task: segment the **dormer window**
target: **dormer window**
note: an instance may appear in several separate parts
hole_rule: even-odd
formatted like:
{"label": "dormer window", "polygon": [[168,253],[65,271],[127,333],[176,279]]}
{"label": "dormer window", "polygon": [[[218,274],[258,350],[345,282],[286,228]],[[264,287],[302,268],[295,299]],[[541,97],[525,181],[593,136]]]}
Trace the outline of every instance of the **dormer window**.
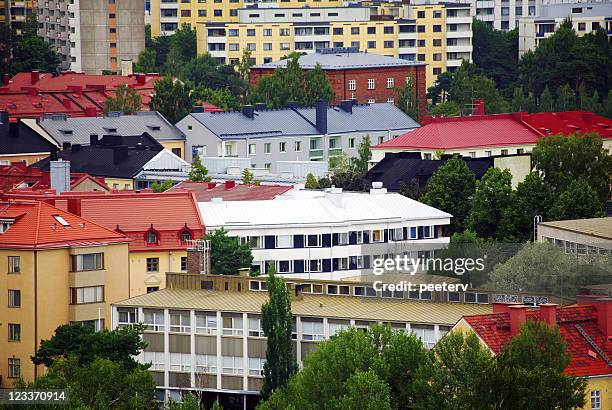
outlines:
{"label": "dormer window", "polygon": [[146,240],[147,244],[157,244],[159,240],[159,238],[158,234],[155,230],[151,229],[146,234]]}
{"label": "dormer window", "polygon": [[12,224],[14,222],[11,220],[0,220],[0,233],[3,233],[7,231]]}
{"label": "dormer window", "polygon": [[180,241],[183,243],[189,241],[193,239],[193,235],[192,231],[188,228],[186,224],[185,225],[182,229],[179,234]]}

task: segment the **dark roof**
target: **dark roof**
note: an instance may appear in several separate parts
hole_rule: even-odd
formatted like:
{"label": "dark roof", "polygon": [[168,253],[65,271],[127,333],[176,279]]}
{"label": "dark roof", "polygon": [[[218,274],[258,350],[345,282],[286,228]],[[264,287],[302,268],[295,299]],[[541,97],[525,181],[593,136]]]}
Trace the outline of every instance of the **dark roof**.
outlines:
{"label": "dark roof", "polygon": [[6,124],[0,122],[0,154],[16,154],[45,153],[49,152],[56,146],[21,122]]}
{"label": "dark roof", "polygon": [[[391,191],[396,192],[400,190],[401,183],[409,184],[414,179],[418,182],[421,189],[425,189],[427,183],[435,171],[451,157],[447,156],[440,160],[423,160],[419,152],[402,152],[400,153],[389,153],[369,171],[366,177],[372,181],[382,182],[384,187]],[[470,169],[475,175],[479,180],[489,168],[494,166],[494,157],[474,158],[466,158],[462,158]]]}
{"label": "dark roof", "polygon": [[[124,178],[131,179],[142,170],[142,168],[162,150],[161,146],[153,147],[147,147],[144,149],[135,149],[124,147],[127,152],[125,157],[122,160],[115,162],[114,157],[116,147],[111,147],[98,145],[92,146],[81,146],[77,145],[59,152],[58,157],[64,160],[70,161],[70,168],[72,172],[78,172],[87,173],[96,176],[107,177]],[[49,172],[49,166],[50,158],[46,158],[31,166]]]}

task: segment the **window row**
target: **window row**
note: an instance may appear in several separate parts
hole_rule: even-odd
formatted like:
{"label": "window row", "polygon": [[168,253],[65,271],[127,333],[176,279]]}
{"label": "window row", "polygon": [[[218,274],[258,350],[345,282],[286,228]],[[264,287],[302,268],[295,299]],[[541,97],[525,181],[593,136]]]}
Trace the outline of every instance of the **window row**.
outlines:
{"label": "window row", "polygon": [[77,287],[70,288],[70,304],[77,304],[98,303],[104,301],[104,286],[93,286],[89,287]]}

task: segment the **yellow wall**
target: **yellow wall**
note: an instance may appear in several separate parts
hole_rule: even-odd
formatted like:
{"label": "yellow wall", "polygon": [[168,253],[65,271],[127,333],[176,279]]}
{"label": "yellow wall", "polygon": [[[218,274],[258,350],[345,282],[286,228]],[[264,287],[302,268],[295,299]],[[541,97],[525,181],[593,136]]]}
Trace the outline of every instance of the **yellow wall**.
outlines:
{"label": "yellow wall", "polygon": [[[30,358],[34,353],[41,340],[50,338],[59,325],[78,320],[94,320],[98,318],[98,307],[104,308],[101,313],[107,327],[111,325],[111,315],[110,304],[129,297],[128,276],[128,243],[122,243],[89,248],[66,248],[34,251],[28,250],[0,250],[0,293],[4,302],[0,304],[0,374],[2,378],[2,387],[11,387],[16,380],[8,378],[8,357],[15,357],[21,359],[21,374],[26,381],[34,378],[35,370]],[[70,254],[89,253],[104,252],[104,270],[70,273]],[[104,303],[96,304],[70,305],[70,287],[104,285]],[[21,293],[21,308],[9,308],[6,299],[9,289],[19,289]],[[8,342],[8,323],[21,324],[21,340],[16,342]],[[20,256],[20,273],[8,274],[8,256]],[[44,370],[39,367],[38,374]]]}
{"label": "yellow wall", "polygon": [[[150,251],[148,252],[131,252],[129,257],[130,259],[130,297],[147,293],[147,287],[154,287],[158,286],[160,289],[165,288],[165,276],[166,272],[181,272],[181,257],[187,257],[187,251]],[[147,272],[147,258],[159,258],[159,272]]]}
{"label": "yellow wall", "polygon": [[167,150],[172,152],[172,149],[177,148],[181,149],[180,150],[180,158],[183,159],[185,158],[185,141],[160,141],[160,144]]}
{"label": "yellow wall", "polygon": [[[110,189],[118,189],[122,190],[129,189],[134,189],[134,185],[133,180],[129,179],[112,178],[104,177],[105,181],[105,182]],[[118,187],[116,187],[116,184],[118,184]]]}
{"label": "yellow wall", "polygon": [[14,154],[8,155],[0,155],[0,162],[4,161],[15,162],[25,162],[28,166],[43,159],[49,156],[49,153],[39,153],[37,154],[32,154],[12,155]]}
{"label": "yellow wall", "polygon": [[[413,5],[411,10],[412,18],[416,19],[417,27],[420,25],[425,25],[425,33],[419,33],[417,29],[417,45],[418,49],[417,56],[417,62],[420,54],[424,54],[426,59],[423,60],[427,65],[426,70],[426,87],[429,88],[434,84],[437,77],[434,73],[434,68],[441,69],[444,73],[446,65],[446,13],[444,5]],[[440,25],[442,31],[433,33],[433,25]],[[425,18],[418,18],[418,11],[425,11]],[[425,47],[418,47],[418,40],[425,40]],[[439,11],[441,17],[433,18],[433,11]],[[434,47],[433,42],[434,39],[439,40],[441,45]],[[442,58],[438,61],[434,61],[434,54],[437,54]]]}

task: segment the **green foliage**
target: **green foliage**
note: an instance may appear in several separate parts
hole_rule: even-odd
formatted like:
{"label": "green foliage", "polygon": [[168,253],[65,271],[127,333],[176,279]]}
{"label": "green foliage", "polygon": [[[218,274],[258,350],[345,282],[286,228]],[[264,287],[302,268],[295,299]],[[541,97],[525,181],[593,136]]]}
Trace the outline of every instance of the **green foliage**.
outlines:
{"label": "green foliage", "polygon": [[172,400],[169,401],[167,408],[167,410],[199,410],[204,407],[202,407],[200,401],[196,395],[190,393],[185,395],[184,395],[181,402],[177,402]]}
{"label": "green foliage", "polygon": [[198,86],[193,91],[191,95],[194,100],[200,102],[200,103],[207,102],[220,108],[227,111],[239,110],[241,106],[239,101],[234,94],[232,94],[230,90],[226,88],[214,89]]}
{"label": "green foliage", "polygon": [[498,230],[502,215],[503,210],[510,205],[510,197],[512,190],[511,184],[512,176],[509,170],[505,169],[503,170],[496,168],[489,168],[480,180],[476,182],[476,189],[472,200],[470,213],[468,219],[468,227],[480,236],[484,238],[498,238]]}
{"label": "green foliage", "polygon": [[204,53],[184,63],[180,70],[179,78],[185,81],[190,81],[194,86],[217,90],[226,90],[230,92],[234,99],[238,101],[241,94],[245,91],[246,83],[232,65],[222,65],[213,57],[209,53]]}
{"label": "green foliage", "polygon": [[227,231],[222,228],[207,234],[204,239],[209,240],[211,247],[211,268],[212,274],[235,275],[239,273],[239,269],[251,267],[253,259],[249,245],[240,243],[237,237],[231,237],[227,235]]}
{"label": "green foliage", "polygon": [[570,184],[560,195],[550,211],[550,218],[553,220],[566,220],[586,218],[591,218],[604,216],[603,211],[603,205],[596,193],[591,187],[587,181],[581,178],[573,181]]}
{"label": "green foliage", "polygon": [[473,37],[473,61],[477,68],[477,74],[484,75],[494,80],[499,89],[508,89],[516,81],[518,74],[518,28],[508,32],[493,29],[490,25],[475,18],[472,23]]}
{"label": "green foliage", "polygon": [[317,182],[320,189],[330,188],[332,185],[331,181],[329,178],[325,177],[321,177]]}
{"label": "green foliage", "polygon": [[560,136],[551,136],[539,139],[532,153],[532,162],[534,167],[553,188],[558,192],[562,191],[574,181],[581,178],[585,179],[596,192],[599,198],[603,203],[609,196],[609,183],[612,172],[612,159],[608,150],[604,149],[601,137],[596,134],[585,134],[581,136],[572,135],[568,137]]}
{"label": "green foliage", "polygon": [[418,200],[422,193],[421,192],[420,187],[416,179],[413,178],[408,184],[402,180],[399,185],[399,189],[398,193],[406,197],[416,200]]}
{"label": "green foliage", "polygon": [[267,285],[269,300],[263,304],[261,309],[262,317],[262,329],[267,338],[266,361],[264,365],[264,381],[261,393],[263,400],[267,399],[275,390],[284,387],[288,381],[298,370],[298,366],[293,355],[292,326],[291,298],[288,286],[282,278],[275,276],[275,268],[271,262],[268,271]]}
{"label": "green foliage", "polygon": [[142,73],[152,73],[157,72],[156,59],[156,53],[155,49],[149,48],[145,48],[139,55],[134,68],[135,72]]}
{"label": "green foliage", "polygon": [[[373,370],[367,371],[358,371],[346,381],[346,394],[340,398],[340,408],[350,410],[391,410],[391,396],[389,386],[382,380],[377,375]],[[367,401],[363,402],[366,397]]]}
{"label": "green foliage", "polygon": [[245,168],[242,173],[242,184],[249,185],[254,185],[256,181],[255,180],[252,172],[247,168]]}
{"label": "green foliage", "polygon": [[125,85],[121,85],[116,88],[115,97],[108,97],[104,103],[104,113],[115,111],[119,111],[127,115],[135,114],[141,110],[141,95],[135,90]]}
{"label": "green foliage", "polygon": [[472,113],[466,108],[471,106],[472,102],[476,99],[482,99],[485,101],[486,113],[491,114],[509,112],[509,105],[497,89],[494,81],[478,73],[475,65],[464,61],[454,74],[453,78],[453,83],[450,94],[450,101],[457,103],[461,110],[466,113]]}
{"label": "green foliage", "polygon": [[541,95],[540,94],[539,105],[539,111],[544,112],[550,112],[554,111],[554,101],[548,85],[546,85]]}
{"label": "green foliage", "polygon": [[437,76],[436,80],[433,86],[429,87],[426,97],[431,100],[433,105],[435,106],[440,103],[445,103],[452,87],[453,79],[453,75],[450,71],[445,71]]}
{"label": "green foliage", "polygon": [[450,227],[452,232],[460,232],[464,230],[465,224],[465,220],[469,213],[470,209],[470,199],[474,195],[476,183],[475,176],[462,159],[457,156],[455,156],[443,164],[432,176],[427,185],[427,191],[421,198],[421,202],[425,203],[453,215]]}
{"label": "green foliage", "polygon": [[418,101],[415,97],[415,92],[412,77],[408,77],[406,82],[407,83],[401,86],[396,86],[396,97],[395,101],[398,108],[411,118],[417,121],[420,119]]}
{"label": "green foliage", "polygon": [[332,172],[345,172],[350,170],[352,166],[351,161],[347,154],[343,152],[338,155],[331,156],[329,159],[329,170]]}
{"label": "green foliage", "polygon": [[355,173],[365,174],[368,170],[368,164],[372,154],[370,148],[371,144],[371,140],[368,134],[367,136],[362,139],[358,147],[357,157],[353,159],[353,165]]}
{"label": "green foliage", "polygon": [[566,84],[564,84],[557,89],[556,111],[570,111],[576,109],[576,97],[574,92],[570,86]]}
{"label": "green foliage", "polygon": [[213,178],[209,176],[207,168],[202,164],[200,157],[196,153],[192,159],[191,169],[188,176],[189,181],[196,182],[211,182]]}
{"label": "green foliage", "polygon": [[195,28],[192,29],[188,24],[182,24],[175,32],[173,35],[173,44],[179,52],[182,61],[188,61],[196,56],[197,44],[196,32]]}
{"label": "green foliage", "polygon": [[457,116],[461,115],[461,108],[457,102],[451,101],[447,101],[437,105],[433,107],[428,110],[428,114],[434,116],[439,116],[448,117]]}
{"label": "green foliage", "polygon": [[612,119],[612,91],[611,89],[608,93],[602,108],[602,115],[609,119]]}
{"label": "green foliage", "polygon": [[155,181],[151,186],[151,188],[154,192],[159,193],[164,192],[171,188],[174,185],[174,181],[170,180],[165,180],[160,183],[159,181]]}
{"label": "green foliage", "polygon": [[164,77],[163,79],[156,82],[154,88],[154,92],[149,105],[150,110],[160,112],[170,123],[175,124],[191,112],[194,101],[191,95],[191,87],[179,81],[175,81],[170,77]]}
{"label": "green foliage", "polygon": [[308,189],[319,189],[319,187],[318,182],[316,178],[312,173],[308,173],[307,176],[305,184],[305,188]]}
{"label": "green foliage", "polygon": [[81,365],[91,364],[96,358],[107,359],[119,364],[126,369],[134,369],[141,366],[133,359],[147,344],[140,338],[145,328],[140,325],[118,328],[111,331],[104,329],[97,332],[90,328],[83,327],[81,323],[72,323],[57,327],[53,336],[49,339],[41,341],[40,346],[32,358],[33,363],[37,365],[43,364],[48,367],[60,359],[72,357]]}
{"label": "green foliage", "polygon": [[521,87],[515,87],[514,89],[513,96],[511,102],[511,110],[514,112],[522,112],[527,111],[526,103],[527,103],[524,93]]}

